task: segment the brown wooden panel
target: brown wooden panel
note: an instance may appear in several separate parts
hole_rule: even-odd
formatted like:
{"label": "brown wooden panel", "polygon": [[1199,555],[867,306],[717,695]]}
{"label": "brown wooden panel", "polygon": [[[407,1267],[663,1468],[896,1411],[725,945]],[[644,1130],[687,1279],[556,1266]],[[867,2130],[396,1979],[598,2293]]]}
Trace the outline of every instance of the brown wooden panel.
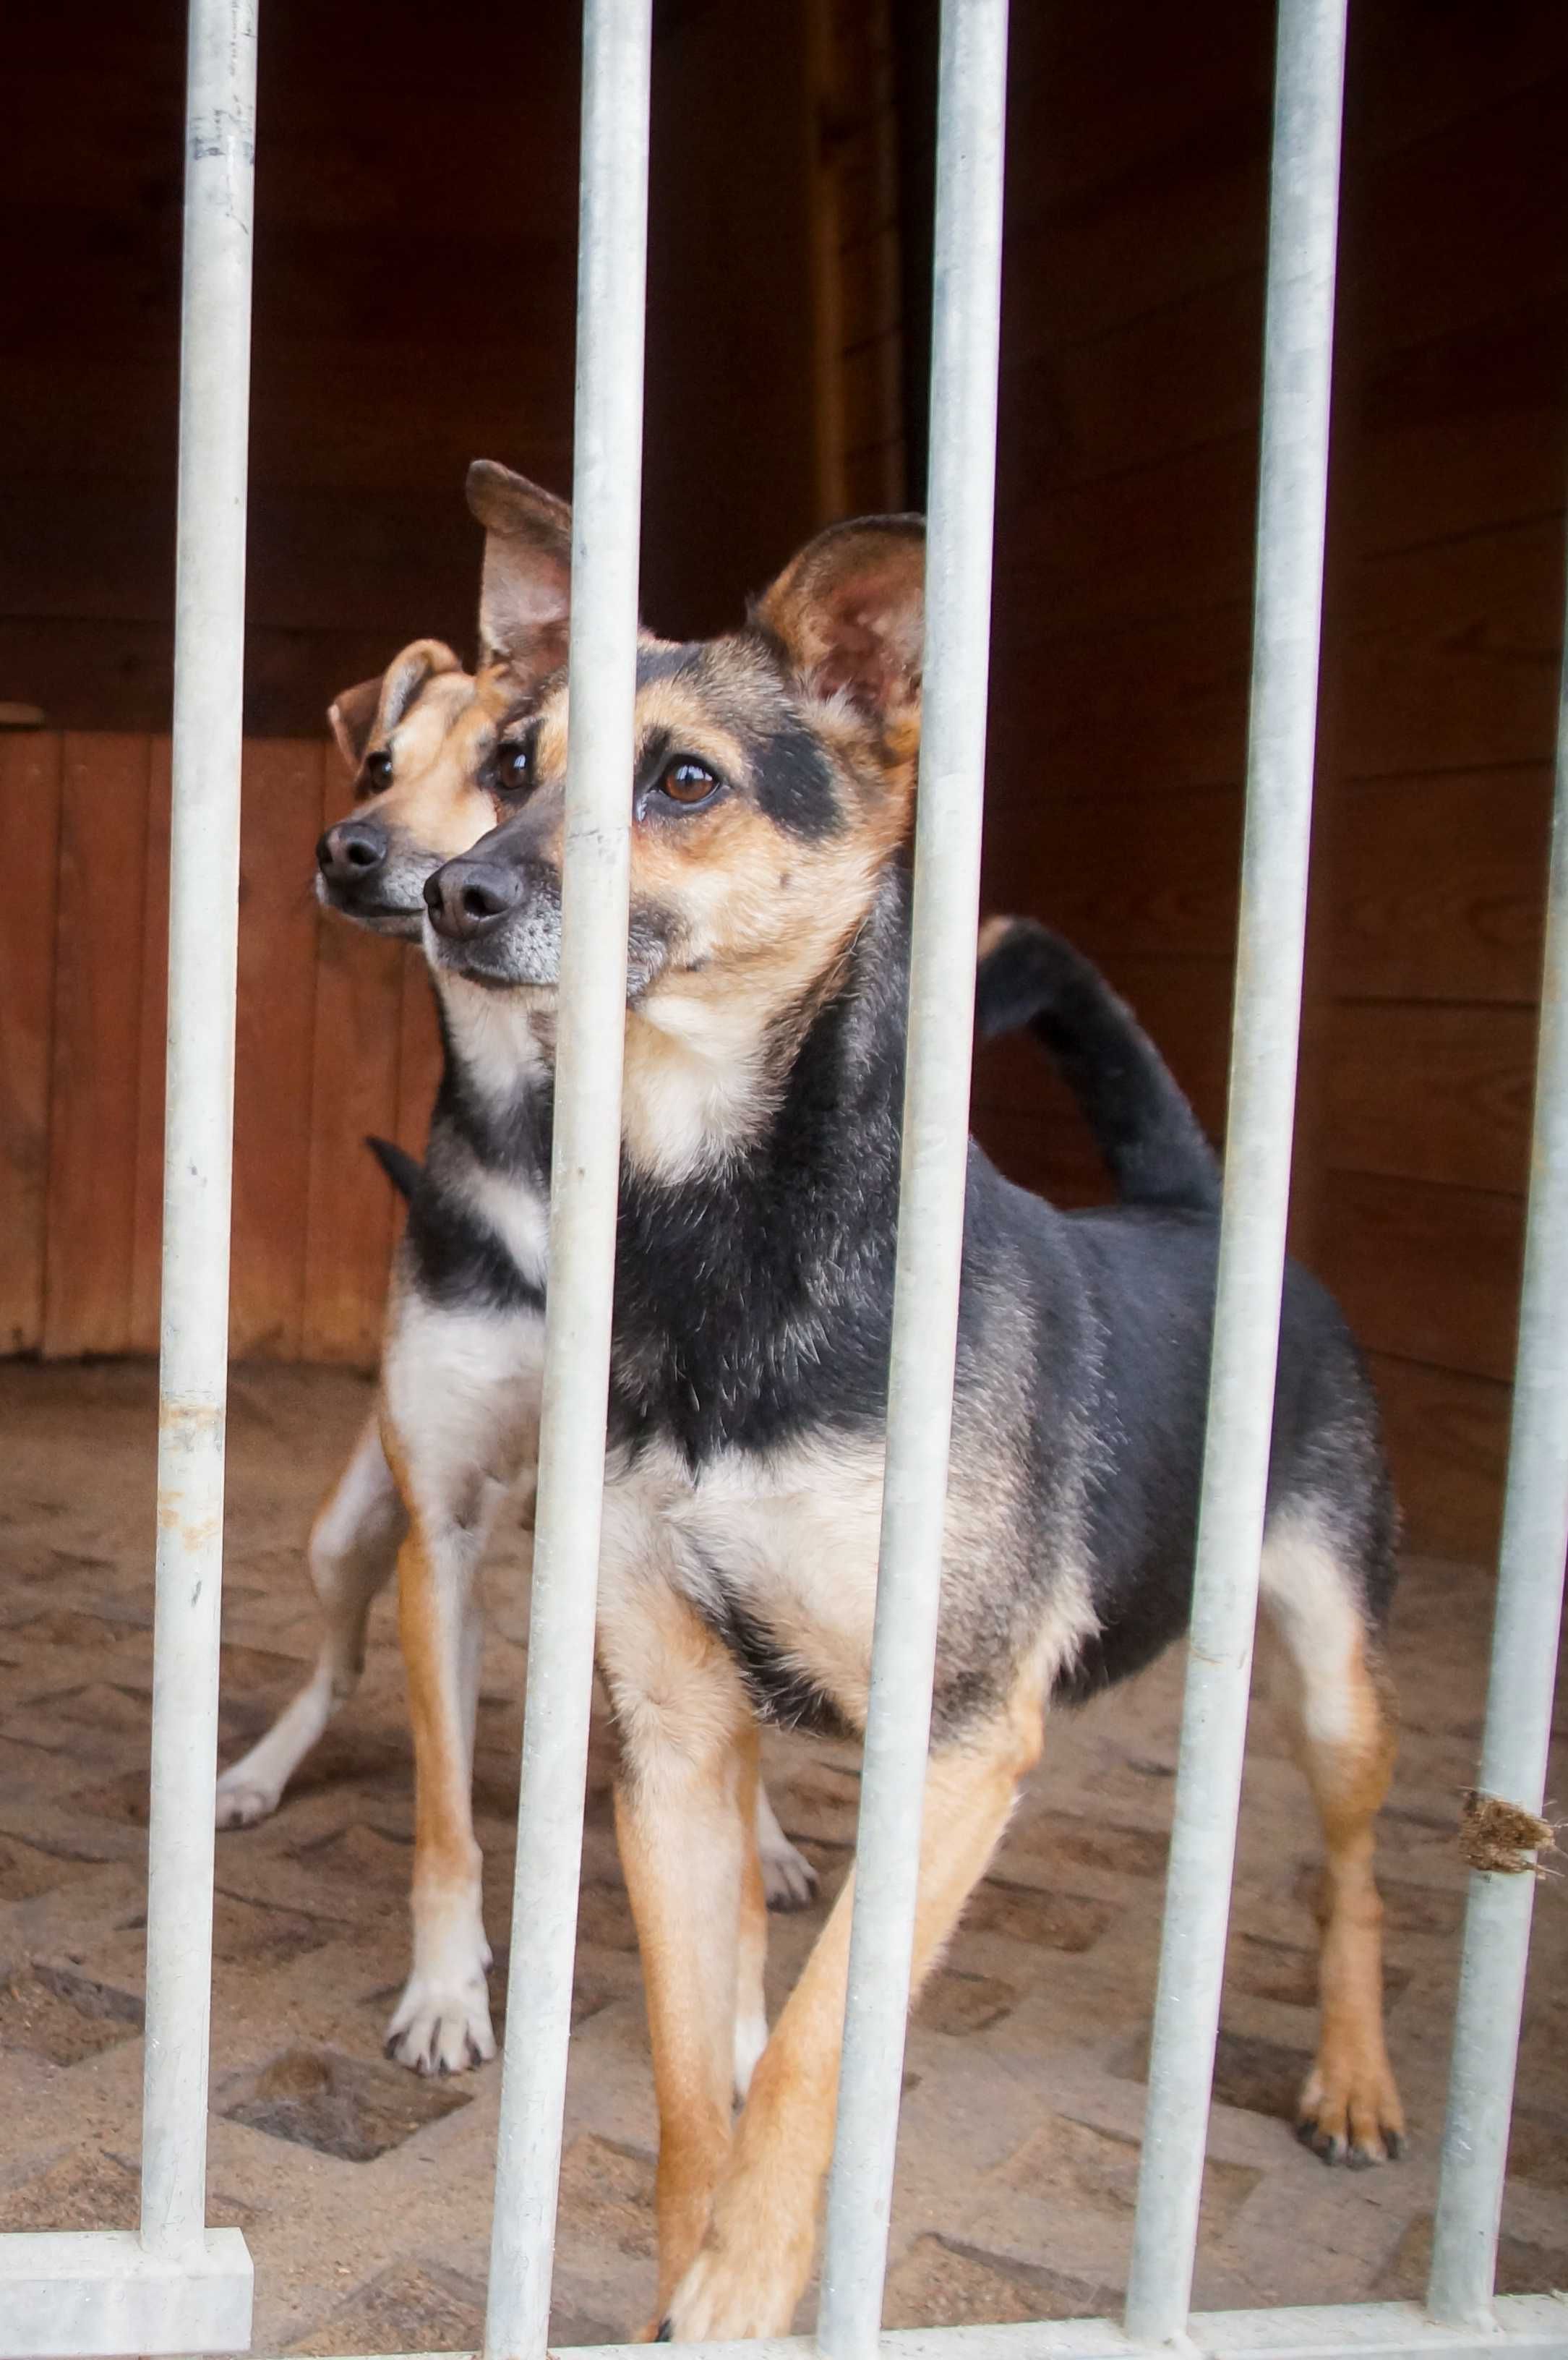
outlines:
{"label": "brown wooden panel", "polygon": [[889,227],[871,234],[840,251],[840,299],[843,333],[847,347],[891,331],[898,323],[899,297],[898,237],[895,230]]}
{"label": "brown wooden panel", "polygon": [[1510,310],[1548,286],[1568,287],[1568,254],[1563,242],[1568,168],[1568,57],[1560,52],[1558,71],[1488,104],[1485,84],[1477,88],[1475,107],[1435,137],[1367,161],[1361,175],[1352,150],[1354,236],[1345,262],[1346,298],[1354,306],[1365,296],[1382,350],[1421,344]]}
{"label": "brown wooden panel", "polygon": [[1339,1172],[1326,1180],[1314,1260],[1319,1273],[1334,1290],[1365,1349],[1508,1382],[1512,1378],[1524,1209],[1517,1196],[1371,1175]]}
{"label": "brown wooden panel", "polygon": [[1483,1379],[1375,1354],[1369,1363],[1381,1406],[1386,1444],[1404,1518],[1406,1544],[1416,1549],[1465,1561],[1490,1560],[1497,1546],[1507,1451],[1509,1387]]}
{"label": "brown wooden panel", "polygon": [[1539,517],[1558,506],[1563,495],[1562,424],[1568,374],[1568,307],[1555,290],[1534,296],[1516,311],[1485,320],[1419,346],[1384,355],[1376,341],[1376,305],[1345,383],[1340,419],[1350,413],[1358,443],[1353,530],[1362,552],[1393,551]]}
{"label": "brown wooden panel", "polygon": [[149,746],[149,789],[140,1004],[135,1227],[133,1248],[130,1349],[156,1352],[159,1338],[167,1034],[169,859],[171,802],[171,745],[168,738],[158,738]]}
{"label": "brown wooden panel", "polygon": [[[364,1143],[366,1133],[388,1134],[396,1125],[402,945],[382,941],[322,912],[317,925],[306,1285],[302,1329],[305,1358],[371,1365],[378,1351],[394,1215],[391,1196]],[[321,754],[321,825],[341,814],[343,785],[335,748]]]}
{"label": "brown wooden panel", "polygon": [[1028,284],[1018,289],[1022,319],[1007,342],[1000,390],[999,442],[1008,474],[1029,491],[1144,466],[1181,450],[1256,432],[1259,402],[1263,290],[1262,271],[1243,271],[1083,344],[1066,343],[1056,333],[1049,314],[1035,308]]}
{"label": "brown wooden panel", "polygon": [[1137,626],[1047,638],[1031,628],[1028,608],[1013,599],[1006,565],[997,575],[987,786],[994,810],[1004,798],[1032,809],[1042,797],[1094,796],[1239,783],[1245,770],[1246,693],[1250,661],[1250,616],[1246,603],[1184,613]]}
{"label": "brown wooden panel", "polygon": [[1526,525],[1367,561],[1357,572],[1345,663],[1343,760],[1347,776],[1475,768],[1551,759],[1554,738],[1562,629],[1563,525],[1560,512]]}
{"label": "brown wooden panel", "polygon": [[879,447],[897,437],[899,421],[899,374],[901,364],[901,342],[897,329],[886,332],[845,353],[842,366],[843,433],[845,451],[851,453]]}
{"label": "brown wooden panel", "polygon": [[1238,788],[1181,790],[1167,795],[1121,795],[1108,791],[1103,800],[1042,798],[1028,818],[1018,811],[1006,861],[1015,899],[1026,911],[1049,910],[1051,923],[1094,959],[1191,955],[1228,957],[1234,956],[1243,802]]}
{"label": "brown wooden panel", "polygon": [[1525,1187],[1537,1021],[1530,1009],[1364,1002],[1339,1006],[1330,1019],[1324,1120],[1324,1156],[1331,1167],[1517,1194]]}
{"label": "brown wooden panel", "polygon": [[61,740],[53,732],[0,733],[0,1352],[36,1349],[42,1339],[53,992],[60,797]]}
{"label": "brown wooden panel", "polygon": [[1042,634],[1068,623],[1074,628],[1164,617],[1247,597],[1251,581],[1256,511],[1256,447],[1250,433],[1165,455],[1145,466],[1035,495],[1024,481],[1013,486],[1007,539],[1007,595],[1033,617]]}
{"label": "brown wooden panel", "polygon": [[847,454],[844,471],[845,512],[860,514],[894,511],[901,507],[906,497],[907,464],[904,441],[900,436],[888,442]]}
{"label": "brown wooden panel", "polygon": [[1023,167],[1015,162],[1009,182],[1009,229],[1004,254],[1004,351],[1010,355],[1014,333],[1046,333],[1066,344],[1102,335],[1218,281],[1261,267],[1265,249],[1269,112],[1266,101],[1234,113],[1210,138],[1179,139],[1149,169],[1052,218],[1029,223],[1023,204],[1012,196]]}
{"label": "brown wooden panel", "polygon": [[1094,7],[1043,8],[1017,11],[1013,24],[1008,129],[1010,214],[1032,228],[1048,214],[1059,228],[1170,183],[1185,163],[1267,132],[1272,32],[1268,14],[1245,0],[1210,0],[1198,38],[1192,12],[1150,8],[1141,0],[1099,0]]}
{"label": "brown wooden panel", "polygon": [[1356,137],[1374,153],[1389,153],[1449,130],[1547,80],[1568,65],[1568,18],[1552,5],[1510,5],[1496,7],[1432,7],[1426,0],[1379,0],[1379,5],[1351,11],[1347,71],[1359,98]]}
{"label": "brown wooden panel", "polygon": [[283,740],[246,745],[243,783],[231,1338],[234,1352],[292,1359],[300,1353],[303,1333],[310,1175],[318,922],[312,890],[314,845],[321,826],[321,750],[317,742]]}
{"label": "brown wooden panel", "polygon": [[1552,782],[1550,768],[1541,767],[1393,778],[1348,783],[1337,797],[1331,956],[1334,986],[1341,996],[1532,1002],[1539,990]]}
{"label": "brown wooden panel", "polygon": [[129,1341],[136,1196],[145,869],[150,744],[147,736],[71,736],[64,740],[49,1142],[44,1348],[50,1355],[124,1351]]}

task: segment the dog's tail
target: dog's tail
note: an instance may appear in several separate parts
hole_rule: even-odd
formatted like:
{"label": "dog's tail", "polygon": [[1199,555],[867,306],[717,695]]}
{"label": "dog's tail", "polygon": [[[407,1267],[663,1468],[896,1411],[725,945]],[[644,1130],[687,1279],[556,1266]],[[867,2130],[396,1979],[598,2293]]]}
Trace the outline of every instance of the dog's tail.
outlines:
{"label": "dog's tail", "polygon": [[418,1160],[394,1142],[375,1135],[367,1135],[365,1142],[396,1189],[406,1198],[411,1197],[422,1169]]}
{"label": "dog's tail", "polygon": [[976,1030],[984,1039],[1027,1025],[1051,1054],[1087,1120],[1124,1204],[1217,1212],[1221,1192],[1220,1164],[1186,1097],[1134,1016],[1089,960],[1044,926],[1027,919],[996,918],[982,926],[976,985]]}

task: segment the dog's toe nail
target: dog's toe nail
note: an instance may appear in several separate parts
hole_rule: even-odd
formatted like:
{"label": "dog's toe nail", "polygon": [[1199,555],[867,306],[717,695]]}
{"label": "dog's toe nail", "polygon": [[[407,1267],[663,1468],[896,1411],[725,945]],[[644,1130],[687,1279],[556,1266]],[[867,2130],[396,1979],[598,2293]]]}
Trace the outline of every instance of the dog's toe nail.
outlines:
{"label": "dog's toe nail", "polygon": [[1295,2125],[1295,2136],[1299,2143],[1310,2147],[1314,2146],[1317,2136],[1317,2125],[1311,2117],[1303,2116],[1298,2120]]}
{"label": "dog's toe nail", "polygon": [[1396,2131],[1389,2131],[1385,2134],[1384,2143],[1388,2159],[1397,2161],[1402,2159],[1405,2154],[1407,2143],[1405,2134]]}
{"label": "dog's toe nail", "polygon": [[672,2321],[667,2315],[660,2322],[654,2340],[662,2343],[670,2343],[673,2339]]}
{"label": "dog's toe nail", "polygon": [[1359,2145],[1352,2145],[1345,2158],[1348,2168],[1353,2170],[1363,2170],[1374,2168],[1382,2158],[1368,2147]]}

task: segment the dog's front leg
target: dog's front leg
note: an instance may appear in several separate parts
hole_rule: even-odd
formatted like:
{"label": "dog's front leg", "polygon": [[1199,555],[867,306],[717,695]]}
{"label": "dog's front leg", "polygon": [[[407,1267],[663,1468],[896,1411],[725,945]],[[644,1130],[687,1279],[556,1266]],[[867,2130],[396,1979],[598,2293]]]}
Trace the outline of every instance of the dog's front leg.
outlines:
{"label": "dog's front leg", "polygon": [[409,1520],[398,1561],[399,1634],[408,1690],[416,1769],[415,1857],[412,1889],[413,1951],[411,1972],[387,2031],[387,2053],[419,2072],[452,2072],[495,2054],[485,1978],[490,1958],[482,1918],[482,1858],[473,1828],[471,1787],[482,1633],[476,1575],[495,1519],[534,1437],[539,1324],[480,1314],[444,1315],[417,1305],[387,1349],[382,1437]]}
{"label": "dog's front leg", "polygon": [[[621,1742],[615,1800],[616,1836],[638,1937],[660,2121],[657,2186],[659,2314],[706,2230],[712,2193],[729,2149],[737,2055],[736,2021],[742,1907],[749,1881],[750,1920],[764,1918],[755,1840],[757,1745],[749,1707],[729,1655],[688,1605],[659,1579],[637,1581],[629,1601],[617,1597],[610,1515],[602,1572],[600,1655]],[[760,2004],[760,1959],[748,1977],[748,2016]]]}
{"label": "dog's front leg", "polygon": [[[659,2333],[667,2340],[719,2340],[786,2334],[811,2275],[819,2197],[832,2155],[853,1900],[853,1877],[844,1886],[757,2066],[726,2169],[715,2192],[704,2245],[668,2305]],[[915,1992],[948,1939],[1006,1825],[1018,1781],[1040,1754],[1039,1704],[1023,1698],[992,1721],[931,1758],[926,1782],[912,1982]]]}

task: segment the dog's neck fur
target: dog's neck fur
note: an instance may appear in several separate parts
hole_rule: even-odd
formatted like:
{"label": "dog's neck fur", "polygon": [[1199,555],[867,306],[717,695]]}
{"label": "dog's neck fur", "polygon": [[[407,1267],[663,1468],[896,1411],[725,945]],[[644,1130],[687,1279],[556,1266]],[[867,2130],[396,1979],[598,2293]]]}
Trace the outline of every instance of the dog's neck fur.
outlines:
{"label": "dog's neck fur", "polygon": [[803,1426],[875,1421],[884,1407],[896,1230],[903,1070],[908,912],[907,879],[890,870],[827,990],[810,1010],[777,1019],[766,1116],[754,1134],[687,1173],[656,1172],[624,1155],[612,1373],[613,1425],[623,1439],[663,1438],[694,1465],[724,1448],[768,1448]]}
{"label": "dog's neck fur", "polygon": [[[716,1024],[697,1041],[629,1013],[612,1376],[612,1436],[624,1441],[665,1439],[693,1465],[728,1447],[764,1448],[802,1425],[875,1422],[884,1407],[898,1204],[909,914],[908,878],[900,865],[885,873],[865,920],[825,983],[752,1034]],[[437,982],[446,1061],[434,1128],[459,1134],[475,1160],[516,1185],[548,1191],[553,1096],[553,1001],[539,994],[491,992],[443,974]]]}

